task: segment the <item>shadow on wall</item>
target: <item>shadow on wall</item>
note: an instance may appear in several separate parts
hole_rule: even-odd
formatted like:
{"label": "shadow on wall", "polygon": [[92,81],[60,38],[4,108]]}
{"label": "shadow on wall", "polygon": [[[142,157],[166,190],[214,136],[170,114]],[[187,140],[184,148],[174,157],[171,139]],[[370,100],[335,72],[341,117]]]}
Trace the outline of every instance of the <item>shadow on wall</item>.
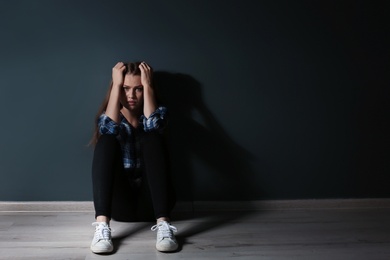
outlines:
{"label": "shadow on wall", "polygon": [[[153,74],[157,89],[160,103],[168,107],[169,115],[169,125],[167,131],[168,146],[173,180],[177,195],[179,201],[214,200],[253,200],[253,194],[260,194],[257,190],[253,171],[250,163],[253,158],[251,154],[233,141],[219,124],[202,99],[201,84],[189,75],[158,71]],[[206,167],[204,171],[197,172],[194,158],[197,158],[200,163]],[[240,119],[234,119],[239,123]],[[196,112],[197,118],[193,117]]]}
{"label": "shadow on wall", "polygon": [[[202,99],[200,83],[190,76],[182,74],[174,74],[160,71],[153,74],[158,93],[160,103],[168,107],[169,115],[169,124],[166,132],[167,136],[170,165],[173,181],[176,191],[178,201],[221,200],[253,200],[253,194],[257,194],[254,172],[251,167],[252,155],[233,141],[219,124]],[[218,228],[222,228],[238,221],[242,221],[251,215],[251,209],[236,211],[200,211],[192,209],[192,213],[186,212],[182,215],[173,214],[175,219],[186,219],[194,217],[201,217],[202,221],[193,223],[185,228],[176,236],[179,243],[179,252],[190,243],[193,236]],[[138,231],[129,230],[114,239],[115,246],[120,247],[122,239]],[[195,167],[198,162],[206,165],[204,172]],[[194,162],[195,157],[200,160]],[[245,134],[245,128],[241,131]],[[241,121],[236,118],[237,123]],[[194,116],[195,112],[199,116]]]}

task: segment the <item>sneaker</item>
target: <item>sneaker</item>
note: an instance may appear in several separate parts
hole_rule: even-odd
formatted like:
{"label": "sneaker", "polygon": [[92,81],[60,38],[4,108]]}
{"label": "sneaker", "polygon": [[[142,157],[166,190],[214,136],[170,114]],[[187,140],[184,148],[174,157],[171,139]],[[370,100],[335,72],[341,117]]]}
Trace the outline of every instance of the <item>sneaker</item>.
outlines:
{"label": "sneaker", "polygon": [[111,230],[108,224],[104,222],[95,222],[91,224],[96,227],[95,228],[95,233],[90,247],[93,253],[109,253],[113,251],[113,244],[111,240]]}
{"label": "sneaker", "polygon": [[155,225],[151,228],[152,232],[157,230],[157,236],[156,249],[161,252],[169,252],[174,251],[178,249],[178,244],[174,235],[173,232],[177,232],[177,228],[171,225],[166,221],[162,221]]}

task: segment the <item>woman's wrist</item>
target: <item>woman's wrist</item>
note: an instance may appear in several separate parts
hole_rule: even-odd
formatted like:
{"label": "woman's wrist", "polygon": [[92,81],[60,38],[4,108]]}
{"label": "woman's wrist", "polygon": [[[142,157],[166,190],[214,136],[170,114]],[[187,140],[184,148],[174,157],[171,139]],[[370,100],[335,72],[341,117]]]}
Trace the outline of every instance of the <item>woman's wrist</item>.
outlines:
{"label": "woman's wrist", "polygon": [[150,91],[148,90],[153,90],[153,86],[152,88],[151,84],[147,84],[143,85],[144,90]]}
{"label": "woman's wrist", "polygon": [[123,84],[117,83],[113,83],[113,88],[117,88],[116,89],[123,87]]}

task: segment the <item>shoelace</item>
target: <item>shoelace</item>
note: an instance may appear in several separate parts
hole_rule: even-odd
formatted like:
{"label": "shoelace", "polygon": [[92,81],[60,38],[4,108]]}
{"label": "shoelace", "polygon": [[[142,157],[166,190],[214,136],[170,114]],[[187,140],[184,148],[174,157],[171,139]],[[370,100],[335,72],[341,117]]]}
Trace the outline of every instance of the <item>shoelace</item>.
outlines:
{"label": "shoelace", "polygon": [[151,230],[154,231],[159,230],[157,231],[160,238],[168,238],[172,239],[173,235],[172,231],[173,232],[177,232],[177,228],[176,227],[171,225],[167,222],[163,221],[165,222],[161,222],[153,226],[152,226]]}
{"label": "shoelace", "polygon": [[95,232],[95,237],[99,239],[102,239],[107,240],[111,239],[111,228],[107,226],[102,225],[98,222],[93,222],[95,223],[91,223],[93,224],[91,225],[96,227]]}

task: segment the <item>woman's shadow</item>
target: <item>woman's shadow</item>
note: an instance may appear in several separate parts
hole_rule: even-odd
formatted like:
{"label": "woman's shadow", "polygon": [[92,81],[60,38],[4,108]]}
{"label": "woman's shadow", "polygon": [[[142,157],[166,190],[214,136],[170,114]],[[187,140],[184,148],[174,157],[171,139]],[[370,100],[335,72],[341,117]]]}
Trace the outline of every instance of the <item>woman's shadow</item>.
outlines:
{"label": "woman's shadow", "polygon": [[[154,73],[154,78],[160,103],[168,107],[169,122],[166,134],[171,173],[178,200],[184,202],[189,202],[192,206],[194,201],[238,201],[253,200],[253,194],[260,194],[255,185],[255,175],[250,163],[254,158],[250,153],[236,143],[226,132],[208,108],[202,98],[201,84],[191,76],[183,74],[158,71]],[[186,217],[192,217],[201,214],[207,219],[179,233],[178,238],[181,245],[185,244],[186,238],[229,223],[234,220],[245,217],[247,211],[225,212],[198,212],[196,208],[192,207],[192,216]],[[245,134],[245,127],[250,127],[240,120],[239,115],[232,115],[232,120],[243,125],[242,133]],[[194,167],[198,161],[209,171],[205,172],[195,172]],[[223,94],[218,98],[223,98]],[[200,180],[204,180],[204,185]]]}

